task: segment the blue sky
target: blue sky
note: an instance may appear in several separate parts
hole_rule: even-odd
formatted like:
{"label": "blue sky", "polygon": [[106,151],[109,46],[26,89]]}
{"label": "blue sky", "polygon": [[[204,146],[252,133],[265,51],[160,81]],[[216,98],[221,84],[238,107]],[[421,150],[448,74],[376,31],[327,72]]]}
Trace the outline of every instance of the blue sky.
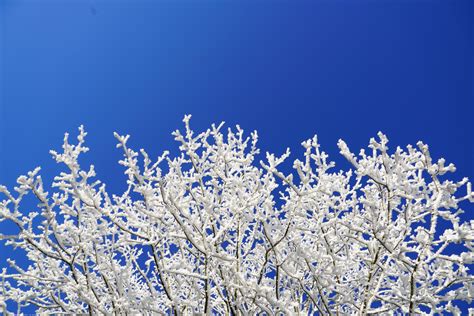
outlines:
{"label": "blue sky", "polygon": [[226,121],[231,125],[238,123],[248,131],[259,130],[261,149],[281,153],[289,146],[297,153],[301,142],[317,133],[323,146],[338,163],[336,141],[343,137],[355,151],[366,145],[379,129],[389,136],[392,147],[422,140],[429,144],[435,158],[444,157],[458,167],[457,178],[467,176],[474,180],[473,120],[474,114],[473,64],[474,48],[474,4],[467,0],[448,1],[404,0],[394,1],[212,0],[133,0],[86,0],[80,1],[0,0],[0,183],[11,186],[19,175],[41,164],[46,179],[58,170],[47,151],[52,148],[59,149],[64,131],[75,132],[80,123],[85,125],[91,150],[86,159],[95,164],[100,177],[117,189],[121,180],[120,153],[114,146],[113,131],[132,134],[131,146],[146,148],[152,156],[175,146],[170,133],[181,125],[183,114],[193,114],[192,126],[202,130],[214,122]]}
{"label": "blue sky", "polygon": [[473,176],[473,130],[471,125],[473,114],[473,5],[466,1],[267,1],[193,1],[118,1],[66,1],[1,0],[1,74],[0,175],[3,183],[11,184],[19,174],[40,165],[46,169],[51,165],[48,150],[61,144],[63,133],[84,124],[89,132],[90,159],[96,163],[99,173],[111,179],[120,168],[115,163],[120,154],[114,147],[113,130],[131,134],[133,143],[157,154],[173,144],[170,132],[180,126],[184,114],[193,113],[193,126],[203,129],[213,122],[239,123],[246,130],[259,129],[262,149],[280,153],[287,147],[297,149],[301,141],[317,133],[327,151],[335,156],[337,138],[345,138],[354,150],[364,145],[380,130],[387,133],[393,145],[403,145],[421,140],[429,143],[436,156],[443,156],[457,165],[460,176]]}

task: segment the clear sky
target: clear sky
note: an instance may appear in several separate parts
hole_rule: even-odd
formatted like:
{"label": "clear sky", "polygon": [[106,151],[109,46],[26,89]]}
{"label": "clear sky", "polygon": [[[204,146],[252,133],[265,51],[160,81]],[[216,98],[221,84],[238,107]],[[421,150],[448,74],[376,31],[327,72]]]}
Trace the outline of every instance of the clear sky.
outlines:
{"label": "clear sky", "polygon": [[422,140],[429,144],[435,158],[444,157],[458,166],[457,179],[467,176],[474,180],[473,117],[474,2],[467,0],[439,1],[419,0],[335,0],[331,1],[275,0],[61,0],[0,0],[0,183],[11,186],[19,175],[41,164],[46,179],[58,170],[47,151],[52,148],[59,149],[64,131],[75,133],[80,123],[85,125],[91,150],[86,159],[95,163],[99,177],[118,189],[122,168],[115,162],[122,157],[114,145],[113,131],[132,134],[131,145],[137,148],[144,147],[153,157],[174,145],[170,132],[181,127],[181,119],[185,113],[193,114],[192,125],[199,129],[207,128],[213,122],[225,121],[232,125],[238,123],[246,130],[259,130],[261,149],[281,154],[287,146],[298,152],[301,141],[318,134],[323,147],[338,162],[336,141],[341,137],[356,151],[380,130],[388,135],[392,147]]}

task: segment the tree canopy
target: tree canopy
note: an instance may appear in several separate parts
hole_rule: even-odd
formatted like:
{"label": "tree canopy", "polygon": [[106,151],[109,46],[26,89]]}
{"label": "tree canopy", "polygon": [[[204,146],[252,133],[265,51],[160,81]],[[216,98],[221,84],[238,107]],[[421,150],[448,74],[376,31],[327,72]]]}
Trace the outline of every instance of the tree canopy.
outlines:
{"label": "tree canopy", "polygon": [[[4,199],[0,203],[0,221],[7,221],[16,227],[17,234],[0,234],[7,245],[24,250],[29,263],[25,268],[10,258],[2,258],[0,264],[5,267],[0,275],[0,312],[20,314],[23,307],[34,304],[41,313],[126,314],[130,313],[186,315],[196,313],[235,315],[260,314],[362,314],[401,313],[419,314],[446,311],[459,314],[458,302],[471,302],[474,295],[474,278],[470,269],[474,260],[474,220],[461,221],[461,201],[474,202],[474,196],[467,178],[456,181],[444,179],[446,173],[455,171],[455,167],[441,159],[434,161],[427,145],[422,143],[389,151],[387,137],[381,133],[356,155],[341,139],[338,144],[341,154],[352,164],[349,170],[337,170],[314,137],[302,143],[304,156],[293,161],[293,171],[285,174],[280,165],[291,156],[289,150],[280,156],[268,153],[263,161],[256,161],[259,154],[257,131],[246,136],[240,126],[223,132],[223,123],[196,135],[190,127],[190,116],[185,116],[185,130],[172,133],[180,145],[180,154],[173,158],[168,152],[153,160],[144,150],[135,151],[127,146],[129,136],[115,135],[124,156],[120,163],[125,169],[127,190],[119,195],[110,194],[105,184],[95,178],[94,165],[82,168],[78,158],[89,149],[85,145],[86,131],[80,126],[77,142],[71,144],[66,133],[61,152],[51,151],[52,157],[66,169],[56,176],[50,188],[44,186],[39,167],[18,179],[14,192],[0,186]],[[25,213],[21,210],[22,201],[28,193],[38,200],[36,211]]]}

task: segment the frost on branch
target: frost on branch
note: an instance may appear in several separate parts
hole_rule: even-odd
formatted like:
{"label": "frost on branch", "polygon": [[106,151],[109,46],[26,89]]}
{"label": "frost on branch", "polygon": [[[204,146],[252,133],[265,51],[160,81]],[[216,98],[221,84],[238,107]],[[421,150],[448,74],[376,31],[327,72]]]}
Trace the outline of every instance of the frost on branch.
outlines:
{"label": "frost on branch", "polygon": [[[370,139],[369,149],[355,155],[341,139],[338,144],[341,154],[353,165],[348,171],[333,171],[335,165],[320,148],[316,137],[303,142],[304,156],[293,162],[293,172],[285,174],[281,165],[290,155],[289,149],[282,157],[267,153],[265,161],[258,162],[257,132],[246,137],[239,126],[224,133],[222,124],[199,134],[193,133],[186,115],[184,132],[176,130],[173,135],[179,144],[180,154],[173,159],[168,152],[153,160],[144,150],[134,151],[127,146],[129,136],[115,135],[124,157],[119,162],[125,169],[127,189],[120,195],[109,195],[104,184],[97,180],[93,165],[83,170],[78,157],[89,150],[84,144],[86,133],[81,126],[76,144],[71,143],[66,133],[62,152],[51,151],[54,160],[64,165],[64,171],[55,177],[51,189],[45,189],[38,168],[19,178],[14,193],[2,186],[3,200],[0,204],[0,220],[17,227],[17,235],[0,235],[7,245],[24,250],[30,265],[25,267],[8,258],[2,258],[1,264],[7,266],[0,274],[0,312],[19,313],[25,305],[33,305],[42,313],[124,314],[141,312],[147,314],[289,314],[363,314],[406,313],[414,314],[450,312],[460,314],[456,304],[462,301],[470,303],[474,294],[473,276],[470,270],[474,261],[474,220],[461,222],[460,201],[474,202],[474,195],[467,178],[455,183],[442,177],[456,169],[442,158],[434,162],[426,144],[389,151],[387,137],[379,132],[378,139]],[[33,195],[38,202],[35,212],[24,213],[19,209],[26,194]]]}

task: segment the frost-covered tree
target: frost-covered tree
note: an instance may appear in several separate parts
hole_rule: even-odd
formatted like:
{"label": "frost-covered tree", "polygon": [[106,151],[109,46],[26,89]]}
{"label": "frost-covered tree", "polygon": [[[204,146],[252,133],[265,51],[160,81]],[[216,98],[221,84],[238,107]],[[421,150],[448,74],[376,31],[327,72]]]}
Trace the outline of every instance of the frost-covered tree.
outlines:
{"label": "frost-covered tree", "polygon": [[[461,222],[459,202],[466,200],[474,203],[474,194],[466,177],[458,182],[442,179],[444,174],[455,171],[454,165],[432,159],[427,145],[422,143],[389,151],[386,136],[379,132],[378,139],[370,139],[369,150],[355,155],[341,139],[338,144],[341,154],[353,165],[348,171],[333,171],[334,165],[320,148],[316,137],[303,142],[304,157],[293,162],[293,172],[285,174],[281,165],[291,155],[288,150],[281,158],[267,152],[265,161],[255,162],[259,154],[256,131],[246,138],[240,126],[222,133],[222,124],[196,135],[189,126],[190,116],[185,116],[185,132],[175,131],[173,135],[180,145],[180,154],[172,159],[167,151],[153,161],[143,149],[137,152],[127,147],[128,136],[115,135],[124,154],[120,164],[124,165],[128,188],[120,195],[109,194],[104,184],[96,179],[93,165],[83,170],[78,157],[89,150],[84,144],[85,132],[81,126],[76,144],[70,143],[66,134],[61,152],[50,151],[55,160],[65,166],[65,171],[56,176],[50,189],[45,188],[38,168],[17,179],[18,185],[13,192],[2,186],[0,190],[5,196],[0,205],[0,219],[17,227],[17,234],[0,236],[7,245],[22,249],[30,265],[22,266],[2,255],[1,264],[10,266],[0,273],[0,310],[7,314],[20,312],[25,305],[35,305],[40,313],[145,314],[188,315],[198,313],[228,315],[273,314],[415,314],[449,312],[459,315],[458,302],[471,302],[474,295],[474,278],[470,268],[474,260],[474,220]],[[28,193],[38,200],[37,212],[21,213],[22,201]]]}

